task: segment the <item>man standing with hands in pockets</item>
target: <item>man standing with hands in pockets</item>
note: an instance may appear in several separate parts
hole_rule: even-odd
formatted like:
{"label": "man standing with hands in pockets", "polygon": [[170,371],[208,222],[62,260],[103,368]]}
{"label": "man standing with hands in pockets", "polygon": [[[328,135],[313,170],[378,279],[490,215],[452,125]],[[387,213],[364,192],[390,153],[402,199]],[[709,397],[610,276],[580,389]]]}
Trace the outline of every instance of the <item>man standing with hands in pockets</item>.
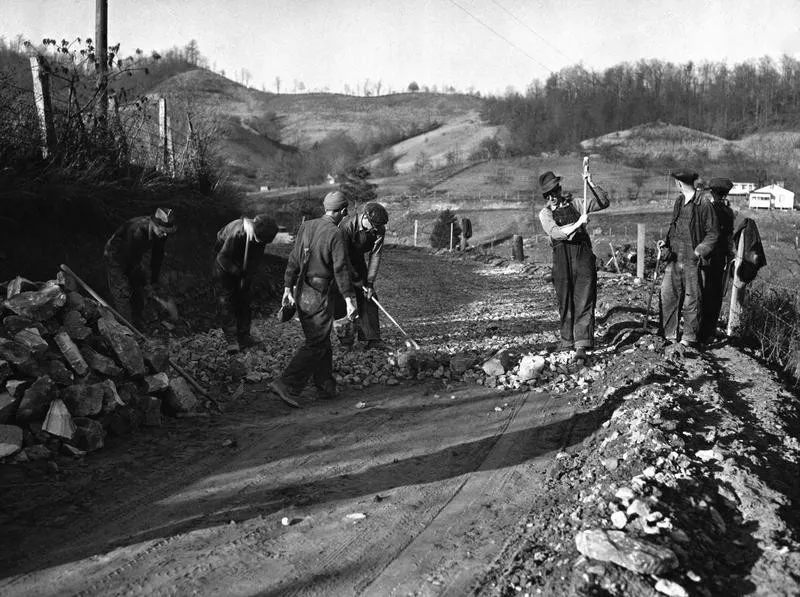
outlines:
{"label": "man standing with hands in pockets", "polygon": [[589,213],[607,208],[610,202],[608,194],[593,182],[586,166],[583,177],[593,196],[582,204],[574,200],[571,194],[562,192],[561,177],[548,170],[538,178],[546,204],[539,214],[540,223],[549,237],[553,252],[552,274],[559,308],[561,344],[563,350],[575,349],[575,360],[586,359],[586,351],[594,345],[595,308],[597,293],[597,277],[596,260],[586,225]]}
{"label": "man standing with hands in pockets", "polygon": [[285,287],[282,301],[283,305],[296,305],[305,338],[305,342],[297,351],[279,379],[269,386],[282,400],[293,406],[299,406],[295,400],[311,376],[320,398],[329,399],[336,397],[336,384],[333,374],[332,348],[330,338],[334,319],[331,292],[334,283],[345,300],[347,317],[355,318],[357,313],[356,296],[352,281],[346,241],[338,225],[347,214],[347,201],[340,191],[327,193],[323,202],[325,213],[322,217],[304,222],[299,229],[285,272]]}

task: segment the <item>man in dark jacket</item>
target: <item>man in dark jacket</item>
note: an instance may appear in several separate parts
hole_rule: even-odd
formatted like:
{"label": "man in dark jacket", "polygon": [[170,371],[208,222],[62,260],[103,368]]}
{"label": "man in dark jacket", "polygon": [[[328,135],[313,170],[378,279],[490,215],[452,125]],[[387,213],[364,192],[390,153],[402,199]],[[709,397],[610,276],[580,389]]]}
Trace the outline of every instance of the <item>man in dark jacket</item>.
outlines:
{"label": "man in dark jacket", "polygon": [[611,204],[607,193],[593,182],[588,171],[584,176],[588,188],[592,191],[585,207],[579,202],[572,199],[572,195],[562,192],[561,177],[549,171],[540,176],[539,181],[547,205],[538,213],[541,224],[550,241],[553,251],[552,273],[560,316],[561,348],[567,350],[575,348],[575,360],[583,360],[586,356],[586,350],[592,348],[594,341],[595,311],[597,292],[597,278],[596,261],[590,237],[586,227],[589,213],[607,208]]}
{"label": "man in dark jacket", "polygon": [[[116,310],[136,328],[142,329],[145,302],[148,294],[155,291],[158,287],[165,251],[166,240],[176,229],[173,210],[168,208],[158,208],[153,216],[143,216],[130,219],[117,229],[105,245],[104,254],[111,301]],[[149,278],[147,274],[148,267],[145,261],[148,252],[150,253]]]}
{"label": "man in dark jacket", "polygon": [[709,193],[694,188],[699,175],[693,172],[682,171],[671,174],[680,193],[674,204],[672,218],[662,252],[662,257],[667,263],[660,294],[660,323],[665,339],[677,343],[679,335],[679,322],[682,314],[684,323],[680,342],[685,346],[696,347],[699,339],[702,308],[702,289],[700,268],[707,265],[716,245],[719,233],[716,213]]}
{"label": "man in dark jacket", "polygon": [[272,241],[277,233],[278,227],[273,219],[265,215],[259,215],[252,219],[243,217],[230,222],[218,232],[215,247],[215,257],[212,267],[212,274],[217,290],[218,300],[224,320],[223,329],[228,340],[228,352],[237,352],[258,343],[251,335],[251,320],[252,280],[263,256],[266,245]]}
{"label": "man in dark jacket", "polygon": [[733,185],[729,179],[723,178],[712,178],[707,185],[713,198],[713,205],[717,218],[719,233],[716,244],[708,260],[708,265],[701,267],[702,287],[702,315],[700,325],[699,341],[704,342],[710,342],[715,336],[723,299],[727,287],[726,271],[728,264],[733,256],[732,245],[732,239],[735,214],[726,201],[726,197]]}
{"label": "man in dark jacket", "polygon": [[285,272],[285,287],[282,301],[284,305],[296,304],[299,318],[305,337],[305,343],[298,349],[280,378],[271,384],[271,389],[285,402],[297,407],[295,399],[312,376],[320,398],[333,398],[336,394],[336,383],[333,377],[332,350],[330,336],[333,325],[333,302],[330,296],[334,283],[345,299],[347,316],[354,319],[357,309],[346,242],[343,231],[337,227],[347,212],[347,201],[340,191],[327,194],[323,202],[325,213],[322,217],[304,222],[299,229]]}
{"label": "man in dark jacket", "polygon": [[[352,281],[355,288],[359,316],[358,327],[358,339],[367,343],[367,349],[383,349],[380,334],[378,307],[371,299],[375,296],[374,285],[379,269],[385,237],[385,227],[388,221],[388,213],[382,204],[371,202],[364,206],[362,213],[345,218],[339,225],[347,242],[349,258],[352,266]],[[337,292],[336,303],[337,316],[344,313],[343,301]],[[339,336],[343,346],[351,347],[355,339],[351,336]]]}

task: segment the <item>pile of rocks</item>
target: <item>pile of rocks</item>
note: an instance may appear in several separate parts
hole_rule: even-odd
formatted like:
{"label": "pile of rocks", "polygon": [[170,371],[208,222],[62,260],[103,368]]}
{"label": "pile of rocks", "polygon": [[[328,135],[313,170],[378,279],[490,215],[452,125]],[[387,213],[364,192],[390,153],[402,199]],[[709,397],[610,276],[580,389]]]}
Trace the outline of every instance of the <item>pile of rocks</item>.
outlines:
{"label": "pile of rocks", "polygon": [[107,434],[123,435],[142,425],[161,426],[163,413],[174,414],[196,410],[200,404],[185,379],[168,377],[169,354],[165,348],[138,340],[128,328],[120,324],[108,310],[78,292],[75,281],[60,273],[55,279],[42,283],[35,283],[20,277],[0,285],[0,293],[6,297],[0,305],[0,456],[16,462],[44,458],[59,452],[78,456],[102,447]]}

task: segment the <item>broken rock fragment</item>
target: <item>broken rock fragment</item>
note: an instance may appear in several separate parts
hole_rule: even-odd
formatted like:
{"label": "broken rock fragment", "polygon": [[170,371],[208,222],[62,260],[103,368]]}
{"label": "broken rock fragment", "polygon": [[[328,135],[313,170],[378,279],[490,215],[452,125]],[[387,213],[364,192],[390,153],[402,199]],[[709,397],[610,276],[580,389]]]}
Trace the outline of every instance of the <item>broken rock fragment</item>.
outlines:
{"label": "broken rock fragment", "polygon": [[63,401],[59,399],[55,399],[51,403],[43,424],[42,429],[52,435],[69,440],[74,436],[76,428],[69,411]]}
{"label": "broken rock fragment", "polygon": [[54,341],[71,367],[77,374],[82,376],[88,373],[88,366],[82,355],[75,344],[66,332],[60,332],[54,337]]}
{"label": "broken rock fragment", "polygon": [[45,353],[49,346],[47,342],[36,327],[29,328],[26,328],[18,332],[14,336],[14,340],[27,348],[36,355],[41,355]]}
{"label": "broken rock fragment", "polygon": [[86,452],[90,452],[102,448],[104,444],[105,431],[102,425],[99,421],[93,419],[82,417],[78,417],[73,420],[76,426],[76,431],[72,441],[77,448]]}
{"label": "broken rock fragment", "polygon": [[198,400],[189,385],[183,377],[177,377],[170,380],[168,389],[166,393],[165,404],[172,412],[191,412],[196,410],[199,404]]}
{"label": "broken rock fragment", "polygon": [[17,315],[37,321],[44,321],[53,317],[58,311],[62,307],[66,304],[67,298],[66,294],[57,286],[46,286],[42,290],[36,291],[28,291],[22,292],[4,301],[3,305]]}
{"label": "broken rock fragment", "polygon": [[70,412],[77,417],[85,417],[99,414],[103,408],[104,394],[104,388],[102,384],[93,384],[89,385],[77,384],[65,389],[63,393],[63,400]]}
{"label": "broken rock fragment", "polygon": [[95,351],[92,347],[84,346],[81,350],[83,356],[89,367],[94,371],[106,377],[117,377],[123,374],[123,370],[112,359]]}
{"label": "broken rock fragment", "polygon": [[10,456],[20,451],[22,447],[23,436],[23,432],[20,427],[12,425],[0,425],[0,458]]}
{"label": "broken rock fragment", "polygon": [[169,384],[169,379],[166,373],[163,372],[144,378],[144,389],[147,394],[156,394],[168,388]]}
{"label": "broken rock fragment", "polygon": [[51,401],[58,397],[56,386],[52,379],[46,374],[35,381],[25,392],[19,405],[16,415],[16,422],[25,422],[39,420],[43,419],[49,407]]}
{"label": "broken rock fragment", "polygon": [[518,376],[520,380],[525,381],[536,378],[545,369],[546,363],[544,357],[537,355],[525,355],[520,362]]}
{"label": "broken rock fragment", "polygon": [[607,531],[598,529],[581,531],[575,538],[576,546],[579,552],[587,557],[602,561],[609,561],[640,574],[662,574],[677,567],[678,561],[674,552],[667,548],[642,540],[631,537],[622,531]]}
{"label": "broken rock fragment", "polygon": [[140,347],[130,331],[110,316],[103,316],[98,322],[98,330],[103,337],[108,341],[113,351],[126,371],[134,377],[142,377],[145,373],[145,367]]}

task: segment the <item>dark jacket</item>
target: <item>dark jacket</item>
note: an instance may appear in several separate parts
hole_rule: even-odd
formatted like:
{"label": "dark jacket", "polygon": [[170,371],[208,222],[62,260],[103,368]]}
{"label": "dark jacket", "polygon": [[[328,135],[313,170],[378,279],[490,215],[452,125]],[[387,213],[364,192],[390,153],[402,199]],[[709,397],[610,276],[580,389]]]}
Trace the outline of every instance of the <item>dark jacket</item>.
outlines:
{"label": "dark jacket", "polygon": [[353,283],[356,287],[364,285],[372,286],[377,276],[380,264],[385,237],[385,227],[383,226],[366,231],[361,224],[361,214],[343,219],[339,226],[343,233],[347,243],[349,259],[353,268]]}
{"label": "dark jacket", "polygon": [[[247,238],[242,217],[229,223],[218,232],[214,250],[216,254],[216,262],[218,267],[227,274],[234,276],[243,276],[244,255]],[[258,243],[253,238],[247,251],[247,264],[245,276],[250,277],[255,273],[264,254],[266,243]]]}
{"label": "dark jacket", "polygon": [[713,204],[718,222],[719,234],[715,248],[714,257],[718,259],[726,259],[734,254],[732,247],[732,240],[735,216],[733,211],[724,201],[714,201]]}
{"label": "dark jacket", "polygon": [[151,220],[150,216],[141,216],[129,220],[119,227],[107,242],[105,246],[104,255],[106,259],[122,269],[126,276],[137,278],[137,282],[144,283],[145,264],[144,259],[149,250],[151,254],[150,263],[150,284],[158,284],[165,251],[166,238],[159,237],[151,232],[150,227]]}
{"label": "dark jacket", "polygon": [[752,281],[756,276],[760,268],[766,265],[766,257],[758,228],[754,220],[750,218],[745,218],[738,226],[734,235],[733,240],[734,246],[738,246],[740,236],[744,233],[743,259],[738,269],[739,278],[746,283]]}
{"label": "dark jacket", "polygon": [[[557,246],[562,243],[573,244],[581,244],[591,247],[591,241],[585,225],[582,226],[568,237],[559,228],[573,223],[578,220],[581,212],[574,204],[583,200],[570,197],[553,211],[547,204],[539,213],[539,220],[553,247]],[[592,195],[587,198],[587,212],[591,213],[605,209],[610,205],[609,194],[597,185],[593,187],[587,185]]]}
{"label": "dark jacket", "polygon": [[[709,192],[698,190],[690,202],[692,206],[690,221],[690,231],[692,245],[698,256],[700,265],[707,265],[710,256],[716,245],[719,235],[719,229],[716,212],[713,206],[713,200]],[[666,238],[666,249],[673,254],[671,242],[676,233],[676,225],[684,203],[684,196],[680,194],[674,204],[672,218]],[[671,260],[668,256],[667,260]]]}
{"label": "dark jacket", "polygon": [[354,298],[355,294],[352,282],[351,267],[347,252],[347,244],[342,230],[338,228],[330,216],[324,215],[318,219],[308,220],[301,224],[292,250],[289,256],[284,280],[286,288],[290,288],[297,284],[303,259],[304,249],[308,248],[308,263],[305,277],[307,282],[312,279],[311,285],[321,291],[319,281],[324,281],[326,288],[330,287],[330,282],[334,280],[342,296]]}

